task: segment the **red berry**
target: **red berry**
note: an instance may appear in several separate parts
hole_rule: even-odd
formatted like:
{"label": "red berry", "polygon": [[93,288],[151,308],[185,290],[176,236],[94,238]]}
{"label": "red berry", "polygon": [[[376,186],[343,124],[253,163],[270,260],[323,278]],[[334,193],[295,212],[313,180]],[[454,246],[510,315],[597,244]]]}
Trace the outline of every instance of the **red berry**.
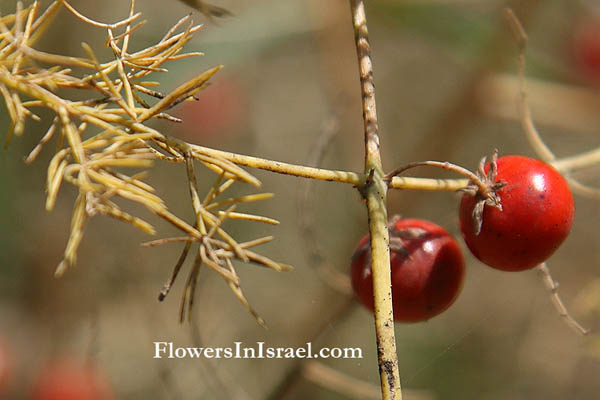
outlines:
{"label": "red berry", "polygon": [[[494,268],[507,271],[520,271],[534,267],[549,258],[565,239],[570,231],[574,215],[574,203],[568,184],[558,171],[541,161],[521,156],[505,156],[498,158],[496,182],[502,182],[506,185],[496,191],[499,198],[502,209],[486,205],[483,210],[481,230],[479,234],[474,232],[473,210],[479,198],[468,193],[463,195],[460,207],[460,226],[464,240],[474,256],[486,264]],[[489,169],[489,162],[485,167],[486,174]]]}
{"label": "red berry", "polygon": [[[403,322],[415,322],[427,320],[446,310],[456,299],[462,287],[465,273],[464,257],[456,241],[441,227],[431,222],[417,219],[398,219],[390,224],[390,251],[393,307],[395,320]],[[369,234],[359,242],[352,259],[351,272],[352,286],[355,294],[363,305],[372,310],[374,307]]]}
{"label": "red berry", "polygon": [[593,15],[585,18],[579,23],[573,35],[573,41],[572,45],[576,67],[580,70],[586,81],[596,84],[600,83],[600,15]]}
{"label": "red berry", "polygon": [[107,379],[99,371],[89,364],[83,364],[70,360],[61,360],[56,362],[51,363],[46,366],[34,387],[32,399],[35,400],[114,400],[115,398]]}
{"label": "red berry", "polygon": [[247,106],[245,89],[242,84],[232,77],[225,75],[217,75],[211,81],[211,85],[197,94],[197,100],[185,101],[174,110],[173,115],[181,118],[183,122],[177,125],[178,135],[185,139],[195,142],[210,140],[221,140],[226,136],[233,133],[242,127],[246,118]]}

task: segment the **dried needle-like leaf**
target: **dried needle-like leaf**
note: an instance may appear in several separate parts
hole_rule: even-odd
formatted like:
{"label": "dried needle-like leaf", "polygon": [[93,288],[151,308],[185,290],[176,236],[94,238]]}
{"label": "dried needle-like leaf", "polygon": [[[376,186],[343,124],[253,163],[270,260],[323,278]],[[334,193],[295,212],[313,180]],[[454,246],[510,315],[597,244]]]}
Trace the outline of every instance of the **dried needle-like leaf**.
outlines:
{"label": "dried needle-like leaf", "polygon": [[[255,215],[243,213],[231,212],[228,214],[228,218],[235,219],[239,219],[248,221],[252,221],[265,223],[273,225],[278,225],[281,223],[274,219],[262,216]],[[219,216],[225,215],[225,211],[218,211]]]}
{"label": "dried needle-like leaf", "polygon": [[85,209],[86,204],[84,195],[80,194],[76,200],[71,223],[71,233],[65,250],[64,257],[60,264],[58,266],[55,272],[55,276],[58,277],[62,276],[67,269],[75,264],[77,256],[77,250],[82,240],[84,227],[87,217]]}

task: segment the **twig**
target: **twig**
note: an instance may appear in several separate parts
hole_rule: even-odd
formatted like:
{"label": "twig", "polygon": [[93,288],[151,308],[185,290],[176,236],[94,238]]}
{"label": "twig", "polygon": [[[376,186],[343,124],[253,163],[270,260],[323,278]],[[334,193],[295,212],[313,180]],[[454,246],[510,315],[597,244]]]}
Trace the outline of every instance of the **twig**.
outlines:
{"label": "twig", "polygon": [[340,372],[321,363],[316,361],[305,362],[302,373],[306,379],[318,385],[342,394],[350,398],[360,400],[368,399],[375,400],[380,398],[380,391],[378,387],[369,383],[361,381],[345,375]]}
{"label": "twig", "polygon": [[170,277],[161,290],[158,297],[159,301],[163,301],[168,294],[182,266],[186,259],[192,244],[192,241],[186,242],[181,254],[176,264]]}
{"label": "twig", "polygon": [[[567,160],[557,160],[555,155],[544,142],[536,128],[532,118],[527,99],[527,94],[525,86],[525,54],[528,38],[522,26],[511,9],[506,9],[505,13],[510,23],[520,48],[519,57],[519,82],[521,97],[520,107],[521,113],[521,121],[523,129],[532,147],[538,156],[547,162],[554,164],[562,173],[566,174],[569,172],[568,168],[580,168],[599,163],[600,161],[600,149],[596,149],[586,153],[575,156]],[[600,189],[587,186],[569,176],[565,176],[571,187],[577,193],[589,197],[596,198],[600,198]]]}
{"label": "twig", "polygon": [[375,90],[365,10],[363,0],[350,0],[351,10],[361,85],[365,142],[365,175],[370,177],[361,186],[361,191],[366,199],[368,214],[371,245],[375,324],[382,395],[383,400],[401,400],[402,398],[395,338],[392,304],[389,244],[389,235],[387,225],[387,211],[386,207],[387,185],[384,176],[379,148],[379,141],[375,97]]}
{"label": "twig", "polygon": [[[308,361],[303,368],[303,376],[308,380],[318,385],[336,392],[345,395],[349,398],[359,400],[376,400],[380,398],[379,388],[368,382],[352,377],[346,375],[317,361]],[[407,400],[432,400],[433,396],[430,392],[422,390],[418,391],[412,390],[405,390],[404,393]]]}
{"label": "twig", "polygon": [[[574,132],[589,134],[596,134],[600,123],[600,116],[597,111],[600,106],[600,95],[597,89],[527,77],[527,99],[530,109],[535,112],[537,121],[546,126],[552,126],[564,135]],[[520,89],[521,81],[518,75],[506,73],[492,74],[481,82],[479,89],[479,106],[485,114],[491,117],[517,121],[522,124],[521,97]],[[519,107],[514,106],[519,103]]]}
{"label": "twig", "polygon": [[588,334],[590,330],[583,327],[571,316],[558,294],[558,283],[554,281],[545,262],[543,262],[535,268],[541,273],[546,286],[551,293],[553,303],[557,311],[567,324],[579,334],[584,335]]}
{"label": "twig", "polygon": [[600,164],[600,147],[592,150],[569,157],[564,158],[555,160],[552,163],[554,167],[560,171],[570,171],[570,172],[590,167],[596,165]]}
{"label": "twig", "polygon": [[[223,158],[238,165],[264,170],[281,174],[325,181],[332,181],[359,186],[364,182],[366,176],[358,173],[338,170],[331,170],[287,163],[285,162],[272,160],[228,152],[223,151],[190,144],[190,148],[196,151]],[[464,179],[456,180],[449,179],[447,180],[420,178],[400,178],[396,177],[391,180],[389,187],[396,189],[433,190],[434,191],[454,191],[466,186],[469,181]]]}
{"label": "twig", "polygon": [[[444,103],[449,105],[447,109],[435,124],[417,149],[412,149],[417,155],[426,150],[431,154],[431,141],[435,135],[436,149],[443,150],[447,155],[451,148],[462,145],[462,141],[457,138],[463,132],[467,132],[466,128],[478,114],[474,112],[474,106],[478,98],[478,91],[481,83],[489,74],[490,70],[504,69],[511,60],[510,55],[511,46],[507,46],[507,41],[505,29],[506,25],[504,18],[499,18],[499,22],[495,25],[493,34],[483,47],[483,51],[475,67],[468,71],[466,81],[461,84],[461,90],[458,96],[454,96],[449,99],[445,99]],[[527,1],[517,0],[508,0],[509,6],[526,22],[532,18],[544,2],[540,0],[531,0]]]}
{"label": "twig", "polygon": [[511,23],[510,25],[516,38],[520,48],[519,57],[519,72],[521,103],[521,120],[523,129],[531,145],[539,156],[547,162],[556,158],[551,150],[547,147],[541,138],[533,123],[527,100],[527,94],[525,86],[525,51],[528,38],[522,26],[511,9],[506,9],[505,14]]}
{"label": "twig", "polygon": [[61,0],[62,4],[74,15],[78,18],[87,23],[93,26],[101,28],[115,29],[121,26],[126,25],[130,23],[136,19],[141,15],[141,11],[121,21],[112,24],[108,24],[95,21],[85,16],[80,13],[74,8],[65,0]]}
{"label": "twig", "polygon": [[480,195],[484,197],[488,195],[490,191],[490,187],[478,176],[474,173],[467,169],[458,165],[449,162],[431,161],[423,161],[421,162],[412,162],[396,169],[384,177],[385,181],[390,182],[392,178],[409,169],[421,166],[428,166],[440,168],[449,171],[455,172],[466,177],[474,184],[478,187]]}

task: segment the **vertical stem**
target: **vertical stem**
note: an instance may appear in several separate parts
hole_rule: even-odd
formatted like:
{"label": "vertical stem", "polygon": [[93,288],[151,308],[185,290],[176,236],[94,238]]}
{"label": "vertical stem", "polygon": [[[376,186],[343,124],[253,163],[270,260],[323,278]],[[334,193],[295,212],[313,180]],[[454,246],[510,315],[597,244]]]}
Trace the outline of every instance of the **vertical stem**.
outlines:
{"label": "vertical stem", "polygon": [[368,178],[363,187],[363,193],[365,197],[368,211],[371,246],[375,322],[379,367],[383,400],[402,400],[401,390],[396,349],[391,292],[391,280],[389,246],[389,236],[387,226],[387,211],[386,206],[387,186],[385,181],[380,157],[375,97],[375,90],[365,10],[363,0],[350,0],[361,85],[365,139],[365,174]]}

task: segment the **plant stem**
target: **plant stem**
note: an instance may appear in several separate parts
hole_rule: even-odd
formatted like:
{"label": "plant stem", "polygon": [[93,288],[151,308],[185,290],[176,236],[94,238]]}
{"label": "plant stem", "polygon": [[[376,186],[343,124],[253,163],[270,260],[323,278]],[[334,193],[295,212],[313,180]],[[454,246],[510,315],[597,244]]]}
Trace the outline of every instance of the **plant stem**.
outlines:
{"label": "plant stem", "polygon": [[558,294],[558,283],[553,279],[545,261],[544,262],[535,267],[542,275],[544,282],[552,297],[552,301],[559,314],[571,328],[581,335],[587,335],[590,331],[589,329],[585,328],[572,317]]}
{"label": "plant stem", "polygon": [[368,211],[372,262],[375,324],[382,395],[382,400],[398,400],[402,398],[396,349],[392,303],[389,247],[389,235],[387,225],[387,211],[386,206],[387,184],[385,180],[380,156],[373,73],[364,4],[362,0],[350,0],[361,85],[365,141],[365,175],[369,176],[361,189],[366,201]]}
{"label": "plant stem", "polygon": [[[184,152],[190,150],[194,152],[225,159],[239,165],[297,177],[327,181],[332,181],[360,186],[366,181],[366,175],[350,171],[332,170],[305,166],[223,151],[188,143],[173,137],[168,137],[164,142],[170,146]],[[389,184],[389,188],[435,191],[455,191],[468,185],[468,179],[436,179],[405,177],[394,177]],[[164,136],[156,131],[151,132]]]}
{"label": "plant stem", "polygon": [[560,159],[556,159],[549,162],[552,165],[560,172],[564,173],[592,167],[600,162],[600,147],[592,150],[575,155],[576,156],[567,157]]}

